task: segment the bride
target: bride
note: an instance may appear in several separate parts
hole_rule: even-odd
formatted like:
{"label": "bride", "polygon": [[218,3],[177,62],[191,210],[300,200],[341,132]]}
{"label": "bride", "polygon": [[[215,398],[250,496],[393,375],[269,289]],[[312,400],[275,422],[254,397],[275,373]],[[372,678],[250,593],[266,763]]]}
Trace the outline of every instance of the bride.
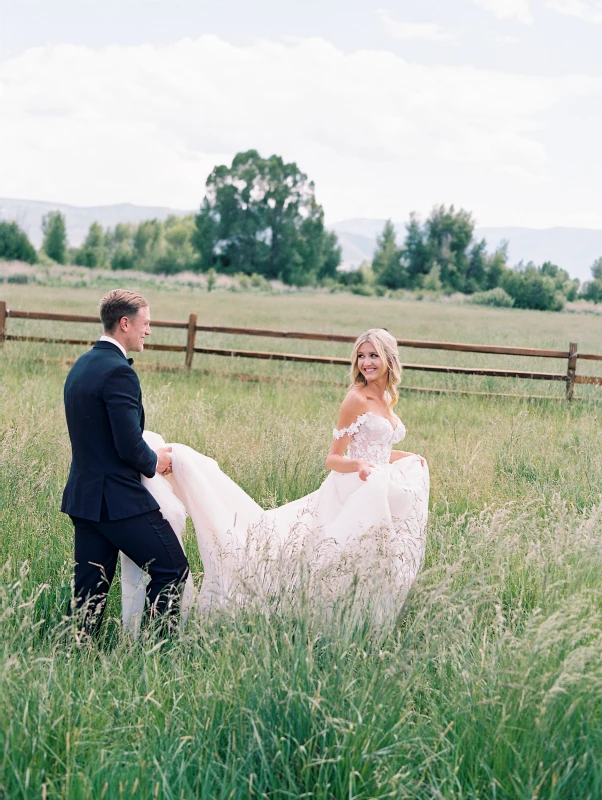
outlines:
{"label": "bride", "polygon": [[[405,437],[406,428],[392,410],[397,402],[401,370],[396,340],[384,329],[370,329],[356,339],[351,356],[351,385],[341,407],[326,465],[331,471],[317,492],[267,512],[221,471],[215,461],[182,444],[172,444],[172,475],[141,479],[158,502],[181,541],[187,513],[194,526],[204,572],[195,607],[201,612],[235,603],[311,596],[326,609],[349,589],[380,618],[398,613],[423,561],[428,508],[429,476],[427,463],[420,455],[391,448]],[[145,597],[146,574],[122,553],[123,622],[127,629],[137,632]],[[195,603],[195,589],[189,576],[181,601],[184,617]],[[152,447],[165,444],[160,435],[146,431],[143,436]]]}

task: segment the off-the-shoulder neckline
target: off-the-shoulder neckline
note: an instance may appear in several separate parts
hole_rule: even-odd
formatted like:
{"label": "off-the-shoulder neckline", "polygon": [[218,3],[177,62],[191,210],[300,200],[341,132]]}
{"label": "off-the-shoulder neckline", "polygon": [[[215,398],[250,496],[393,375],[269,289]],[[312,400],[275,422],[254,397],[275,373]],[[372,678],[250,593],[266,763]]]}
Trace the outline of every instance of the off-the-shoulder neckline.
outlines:
{"label": "off-the-shoulder neckline", "polygon": [[[396,431],[401,423],[401,421],[398,416],[394,413],[394,417],[397,421],[397,423],[394,427],[390,419],[371,411],[367,411],[363,416],[367,415],[371,415],[379,418],[384,420],[389,423],[393,431]],[[359,416],[358,419],[359,421]]]}
{"label": "off-the-shoulder neckline", "polygon": [[367,411],[357,417],[355,421],[345,429],[339,429],[342,430],[347,430],[354,425],[358,425],[366,417],[370,415],[386,421],[390,426],[394,433],[399,429],[399,426],[403,424],[398,416],[395,413],[394,416],[397,421],[397,425],[394,427],[392,422],[387,418],[383,416],[371,411]]}

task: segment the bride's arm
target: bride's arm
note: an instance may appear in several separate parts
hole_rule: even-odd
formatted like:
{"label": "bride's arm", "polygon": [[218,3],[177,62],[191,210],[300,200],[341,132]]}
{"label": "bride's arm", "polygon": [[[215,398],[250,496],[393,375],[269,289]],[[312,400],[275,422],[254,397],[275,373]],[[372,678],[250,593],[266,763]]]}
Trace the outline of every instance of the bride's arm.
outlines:
{"label": "bride's arm", "polygon": [[414,453],[405,451],[397,450],[391,450],[390,459],[390,463],[394,463],[394,462],[403,458],[408,457],[414,455]]}
{"label": "bride's arm", "polygon": [[425,459],[421,456],[412,452],[395,450],[391,450],[390,463],[394,463],[394,462],[406,457],[413,456],[417,456],[420,460],[423,467],[425,463]]}
{"label": "bride's arm", "polygon": [[[326,459],[326,468],[341,473],[350,473],[357,472],[361,480],[366,480],[374,463],[358,459],[350,459],[343,456],[352,437],[347,433],[342,437],[333,439],[329,453]],[[360,416],[367,411],[367,403],[360,397],[352,392],[344,400],[340,410],[337,429],[342,430],[348,428]]]}

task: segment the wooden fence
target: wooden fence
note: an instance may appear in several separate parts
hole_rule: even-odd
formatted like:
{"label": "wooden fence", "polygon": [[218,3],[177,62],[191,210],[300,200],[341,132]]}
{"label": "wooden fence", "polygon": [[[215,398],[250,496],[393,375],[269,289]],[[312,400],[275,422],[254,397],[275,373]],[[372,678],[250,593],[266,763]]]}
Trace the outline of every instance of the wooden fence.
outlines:
{"label": "wooden fence", "polygon": [[[558,359],[566,362],[566,372],[542,372],[527,370],[484,368],[410,363],[403,363],[403,370],[428,372],[564,382],[566,387],[566,400],[573,400],[575,384],[602,385],[602,376],[577,375],[577,360],[602,361],[602,354],[578,353],[578,343],[571,342],[567,350],[558,350],[405,339],[398,337],[397,342],[400,347],[448,351]],[[181,345],[145,344],[145,350],[177,352],[184,353],[184,366],[191,369],[194,353],[203,354],[296,362],[341,365],[349,366],[348,358],[289,353],[200,346],[195,346],[196,332],[212,332],[248,336],[353,343],[356,337],[351,335],[331,334],[207,325],[198,325],[197,315],[192,313],[187,321],[153,320],[152,326],[158,328],[180,329],[186,331],[186,343]],[[35,336],[15,335],[7,333],[7,323],[9,319],[24,319],[81,323],[99,323],[99,317],[32,311],[23,311],[8,309],[5,301],[0,301],[0,346],[6,341],[53,343],[86,346],[92,345],[95,339],[63,339]]]}

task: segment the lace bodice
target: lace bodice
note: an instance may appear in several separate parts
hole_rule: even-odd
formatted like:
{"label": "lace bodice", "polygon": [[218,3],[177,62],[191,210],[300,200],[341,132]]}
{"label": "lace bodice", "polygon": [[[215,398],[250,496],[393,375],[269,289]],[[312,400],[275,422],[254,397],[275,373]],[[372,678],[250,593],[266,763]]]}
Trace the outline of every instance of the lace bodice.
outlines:
{"label": "lace bodice", "polygon": [[389,463],[392,445],[401,442],[406,434],[406,428],[395,414],[397,425],[394,429],[389,420],[372,412],[367,412],[358,417],[356,421],[347,428],[341,429],[334,429],[333,433],[334,439],[339,439],[348,433],[351,438],[346,455],[351,458],[370,461],[376,465],[384,465]]}

